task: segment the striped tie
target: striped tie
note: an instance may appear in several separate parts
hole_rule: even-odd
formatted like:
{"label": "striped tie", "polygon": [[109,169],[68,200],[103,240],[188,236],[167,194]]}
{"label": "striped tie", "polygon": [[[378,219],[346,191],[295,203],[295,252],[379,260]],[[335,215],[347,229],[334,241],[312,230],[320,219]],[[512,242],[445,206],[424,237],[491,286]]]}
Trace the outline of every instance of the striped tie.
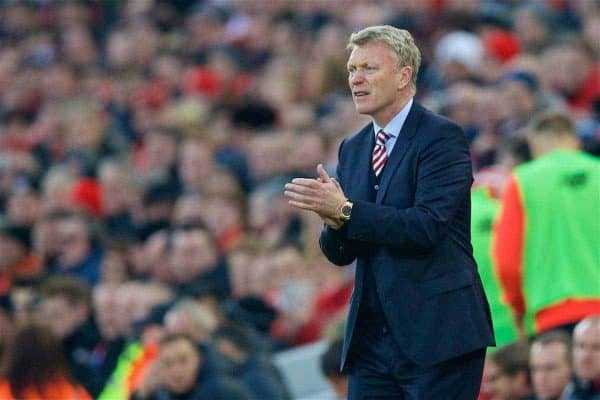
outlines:
{"label": "striped tie", "polygon": [[373,170],[375,174],[375,176],[379,176],[384,167],[388,157],[387,156],[385,145],[390,136],[381,129],[376,136],[376,142],[373,150],[372,159]]}

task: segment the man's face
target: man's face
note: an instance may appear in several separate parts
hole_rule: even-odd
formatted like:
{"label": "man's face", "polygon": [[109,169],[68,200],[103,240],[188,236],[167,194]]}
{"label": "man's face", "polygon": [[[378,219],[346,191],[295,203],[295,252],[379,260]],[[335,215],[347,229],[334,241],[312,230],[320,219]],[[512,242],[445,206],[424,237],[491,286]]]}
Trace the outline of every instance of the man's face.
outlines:
{"label": "man's face", "polygon": [[546,400],[558,397],[562,392],[569,382],[571,370],[569,363],[566,344],[558,342],[545,343],[547,344],[536,343],[531,347],[530,360],[531,374],[535,393],[537,398],[541,400]]}
{"label": "man's face", "polygon": [[385,125],[393,116],[399,112],[407,96],[401,96],[403,91],[409,90],[411,72],[409,67],[399,67],[396,55],[386,44],[379,42],[374,42],[359,46],[355,46],[351,53],[347,64],[349,85],[351,90],[356,109],[359,113],[369,115],[377,122]]}
{"label": "man's face", "polygon": [[160,364],[165,387],[171,392],[177,394],[185,393],[194,387],[200,366],[201,362],[201,357],[198,352],[188,340],[180,339],[161,346],[159,357]]}
{"label": "man's face", "polygon": [[512,392],[510,379],[500,368],[495,362],[488,358],[487,358],[485,363],[481,389],[481,393],[491,400],[510,400]]}
{"label": "man's face", "polygon": [[60,222],[58,234],[59,234],[61,245],[61,251],[60,260],[63,265],[68,266],[72,266],[81,262],[87,258],[90,251],[91,245],[86,225],[84,222],[77,219],[70,218]]}
{"label": "man's face", "polygon": [[575,373],[579,378],[586,381],[595,380],[600,378],[600,323],[585,323],[577,327],[574,332],[573,351],[573,365]]}
{"label": "man's face", "polygon": [[188,282],[199,275],[208,271],[213,268],[217,260],[216,252],[208,234],[204,231],[200,230],[193,230],[189,231],[180,231],[173,235],[173,246],[171,250],[169,263],[171,272],[178,283]]}
{"label": "man's face", "polygon": [[118,287],[99,286],[94,289],[93,304],[95,317],[100,331],[104,338],[111,339],[115,339],[121,334],[123,329],[120,324],[122,320],[119,316],[120,311],[117,297]]}

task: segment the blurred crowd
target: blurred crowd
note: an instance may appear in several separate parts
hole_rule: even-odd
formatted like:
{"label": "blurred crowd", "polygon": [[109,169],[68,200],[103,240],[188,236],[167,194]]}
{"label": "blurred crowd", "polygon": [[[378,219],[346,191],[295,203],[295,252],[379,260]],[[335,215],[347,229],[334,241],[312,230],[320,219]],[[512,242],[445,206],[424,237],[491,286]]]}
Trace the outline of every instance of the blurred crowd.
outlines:
{"label": "blurred crowd", "polygon": [[561,330],[545,332],[530,341],[521,340],[499,348],[486,359],[481,390],[480,400],[496,399],[563,400],[595,400],[600,398],[599,382],[600,370],[600,316],[586,318],[576,325],[572,336]]}
{"label": "blurred crowd", "polygon": [[[530,158],[524,136],[533,115],[546,110],[563,110],[574,120],[574,131],[584,152],[600,155],[600,5],[592,0],[408,0],[404,1],[312,0],[234,0],[22,1],[0,0],[0,349],[3,380],[8,380],[14,397],[43,398],[46,389],[59,398],[198,398],[283,399],[291,397],[280,372],[273,366],[272,353],[325,338],[336,338],[341,333],[354,279],[353,269],[332,267],[320,253],[317,240],[321,227],[320,219],[291,209],[283,198],[283,184],[295,176],[314,176],[319,161],[334,172],[339,142],[368,122],[355,112],[346,79],[346,42],[350,33],[368,25],[389,24],[411,31],[423,55],[416,100],[460,123],[471,144],[476,187],[486,187],[495,198],[501,197],[512,168]],[[19,371],[39,357],[34,384]],[[530,350],[546,346],[541,338]],[[0,379],[0,399],[6,393]]]}

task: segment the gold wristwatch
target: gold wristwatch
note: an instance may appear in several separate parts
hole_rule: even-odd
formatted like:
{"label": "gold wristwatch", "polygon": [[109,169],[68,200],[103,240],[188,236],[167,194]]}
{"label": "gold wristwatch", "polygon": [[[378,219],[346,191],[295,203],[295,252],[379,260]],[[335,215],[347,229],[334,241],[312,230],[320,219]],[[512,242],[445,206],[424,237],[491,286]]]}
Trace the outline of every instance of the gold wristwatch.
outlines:
{"label": "gold wristwatch", "polygon": [[353,203],[346,199],[346,200],[342,205],[340,209],[340,214],[339,219],[345,222],[350,221],[353,204]]}

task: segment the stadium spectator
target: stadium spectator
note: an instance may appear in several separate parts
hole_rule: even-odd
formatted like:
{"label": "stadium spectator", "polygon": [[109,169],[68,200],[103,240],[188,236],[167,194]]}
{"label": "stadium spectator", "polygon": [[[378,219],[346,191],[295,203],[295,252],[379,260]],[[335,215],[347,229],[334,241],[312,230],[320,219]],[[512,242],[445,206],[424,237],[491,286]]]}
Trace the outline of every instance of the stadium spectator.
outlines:
{"label": "stadium spectator", "polygon": [[164,325],[167,333],[172,334],[187,334],[199,344],[208,344],[212,337],[213,333],[217,330],[219,322],[219,317],[208,307],[192,300],[184,298],[173,305],[166,313],[164,319]]}
{"label": "stadium spectator", "polygon": [[529,344],[525,341],[519,341],[507,345],[488,355],[485,365],[481,391],[484,399],[495,400],[530,400],[533,394],[533,390],[531,386],[529,366]]}
{"label": "stadium spectator", "polygon": [[56,262],[50,267],[50,272],[54,274],[72,276],[82,280],[93,286],[100,282],[101,273],[100,269],[104,255],[104,250],[103,245],[97,234],[93,232],[93,224],[85,215],[79,214],[71,214],[63,217],[58,223],[58,231],[60,247],[56,258]]}
{"label": "stadium spectator", "polygon": [[600,316],[596,315],[585,319],[578,323],[574,330],[573,339],[573,367],[574,373],[572,381],[567,388],[563,396],[564,400],[595,400],[600,399]]}
{"label": "stadium spectator", "polygon": [[252,397],[243,386],[222,376],[217,375],[211,366],[207,364],[203,351],[195,345],[195,341],[183,334],[168,335],[161,340],[156,374],[156,382],[135,392],[131,398],[135,400],[147,399],[151,400],[170,399],[182,399],[219,398],[237,400],[252,399]]}
{"label": "stadium spectator", "polygon": [[213,238],[207,230],[198,226],[176,228],[172,233],[171,240],[171,247],[168,252],[168,270],[173,283],[180,294],[193,296],[206,291],[214,294],[220,298],[225,298],[230,295],[230,286],[228,268],[226,264],[226,259],[219,255]]}
{"label": "stadium spectator", "polygon": [[257,349],[257,345],[253,341],[251,335],[240,326],[231,323],[222,326],[215,332],[214,337],[215,345],[218,350],[229,362],[233,366],[232,371],[235,378],[242,382],[253,395],[256,399],[273,400],[281,399],[285,400],[290,398],[282,378],[275,366],[268,360],[267,355]]}
{"label": "stadium spectator", "polygon": [[563,331],[550,331],[539,336],[532,342],[529,359],[531,374],[531,378],[536,400],[558,400],[569,382],[571,374],[571,343],[569,335]]}

